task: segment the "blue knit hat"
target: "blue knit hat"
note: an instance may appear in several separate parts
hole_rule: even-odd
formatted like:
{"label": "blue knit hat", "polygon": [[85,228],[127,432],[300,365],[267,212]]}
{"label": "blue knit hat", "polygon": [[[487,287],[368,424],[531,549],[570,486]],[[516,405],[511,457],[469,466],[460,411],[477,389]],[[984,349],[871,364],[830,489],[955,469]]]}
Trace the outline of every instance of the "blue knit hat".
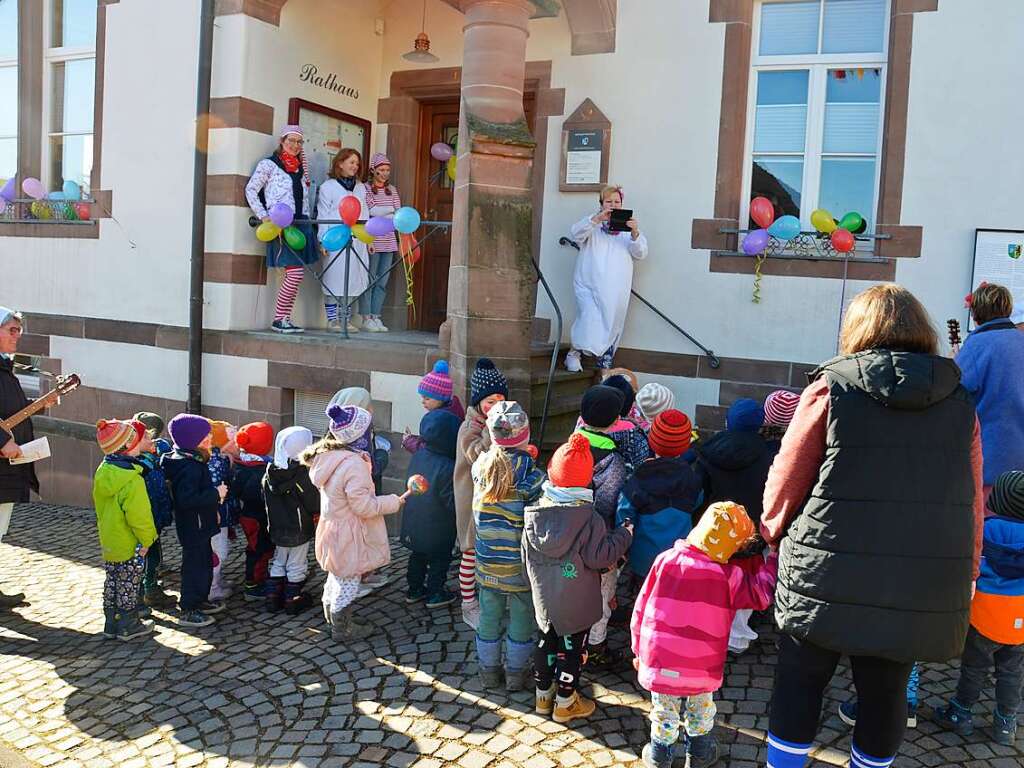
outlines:
{"label": "blue knit hat", "polygon": [[507,399],[509,395],[508,382],[490,359],[480,357],[472,374],[470,383],[471,389],[470,405],[477,406],[484,399],[493,394],[501,394]]}
{"label": "blue knit hat", "polygon": [[764,423],[765,414],[762,406],[754,400],[747,398],[741,398],[733,403],[728,410],[726,416],[726,425],[728,430],[739,432],[756,432]]}

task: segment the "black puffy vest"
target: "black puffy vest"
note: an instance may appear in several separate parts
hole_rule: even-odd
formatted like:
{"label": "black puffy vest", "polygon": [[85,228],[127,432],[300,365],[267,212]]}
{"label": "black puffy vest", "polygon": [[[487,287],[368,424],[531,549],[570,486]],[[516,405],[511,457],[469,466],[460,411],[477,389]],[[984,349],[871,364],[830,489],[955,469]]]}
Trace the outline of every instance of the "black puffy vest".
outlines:
{"label": "black puffy vest", "polygon": [[969,624],[974,540],[974,487],[970,458],[976,411],[960,381],[960,371],[952,360],[931,355],[871,350],[829,361],[810,376],[826,378],[830,399],[824,459],[817,480],[800,514],[793,520],[781,544],[776,616],[782,631],[835,651],[900,661],[944,661],[960,655]]}

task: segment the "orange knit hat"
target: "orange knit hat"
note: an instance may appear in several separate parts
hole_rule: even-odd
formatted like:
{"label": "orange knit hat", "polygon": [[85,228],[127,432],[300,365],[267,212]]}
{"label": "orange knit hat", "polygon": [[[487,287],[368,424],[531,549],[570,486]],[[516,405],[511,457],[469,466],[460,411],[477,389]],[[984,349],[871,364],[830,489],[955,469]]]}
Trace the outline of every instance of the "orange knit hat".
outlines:
{"label": "orange knit hat", "polygon": [[711,505],[703,514],[700,520],[686,538],[689,543],[701,550],[718,563],[725,563],[755,535],[755,528],[744,507],[733,502],[719,502]]}
{"label": "orange knit hat", "polygon": [[594,464],[589,442],[581,433],[573,433],[565,444],[558,447],[548,464],[548,477],[554,486],[565,488],[586,488],[592,483]]}
{"label": "orange knit hat", "polygon": [[250,454],[258,456],[267,456],[272,453],[274,441],[274,431],[272,426],[265,422],[256,422],[245,425],[239,429],[235,439],[240,449]]}
{"label": "orange knit hat", "polygon": [[237,431],[235,427],[226,421],[213,420],[209,420],[211,428],[211,446],[220,449],[229,443],[236,435]]}

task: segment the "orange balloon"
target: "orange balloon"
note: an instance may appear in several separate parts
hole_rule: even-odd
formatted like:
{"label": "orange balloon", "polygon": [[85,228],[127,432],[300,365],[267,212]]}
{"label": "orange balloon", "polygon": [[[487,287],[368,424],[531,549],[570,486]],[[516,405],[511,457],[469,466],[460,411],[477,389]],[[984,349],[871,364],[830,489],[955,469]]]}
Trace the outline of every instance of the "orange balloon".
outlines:
{"label": "orange balloon", "polygon": [[361,206],[357,197],[353,195],[348,195],[339,202],[339,214],[343,222],[351,227],[356,224],[359,218],[361,211]]}
{"label": "orange balloon", "polygon": [[841,253],[847,253],[853,250],[855,246],[855,240],[853,235],[850,231],[840,228],[834,231],[831,235],[831,242],[834,249]]}
{"label": "orange balloon", "polygon": [[760,196],[752,200],[750,206],[750,217],[757,223],[759,227],[767,229],[775,221],[775,213],[773,204],[766,197]]}

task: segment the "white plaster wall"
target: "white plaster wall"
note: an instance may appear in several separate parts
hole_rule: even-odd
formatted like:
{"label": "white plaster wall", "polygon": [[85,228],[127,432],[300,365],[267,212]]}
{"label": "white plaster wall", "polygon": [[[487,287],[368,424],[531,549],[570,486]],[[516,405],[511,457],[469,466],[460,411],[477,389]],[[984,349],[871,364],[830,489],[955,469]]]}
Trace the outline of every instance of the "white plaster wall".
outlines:
{"label": "white plaster wall", "polygon": [[371,371],[370,392],[372,400],[392,402],[390,431],[401,433],[408,427],[413,433],[417,433],[420,421],[425,413],[417,389],[421,377],[411,375]]}

